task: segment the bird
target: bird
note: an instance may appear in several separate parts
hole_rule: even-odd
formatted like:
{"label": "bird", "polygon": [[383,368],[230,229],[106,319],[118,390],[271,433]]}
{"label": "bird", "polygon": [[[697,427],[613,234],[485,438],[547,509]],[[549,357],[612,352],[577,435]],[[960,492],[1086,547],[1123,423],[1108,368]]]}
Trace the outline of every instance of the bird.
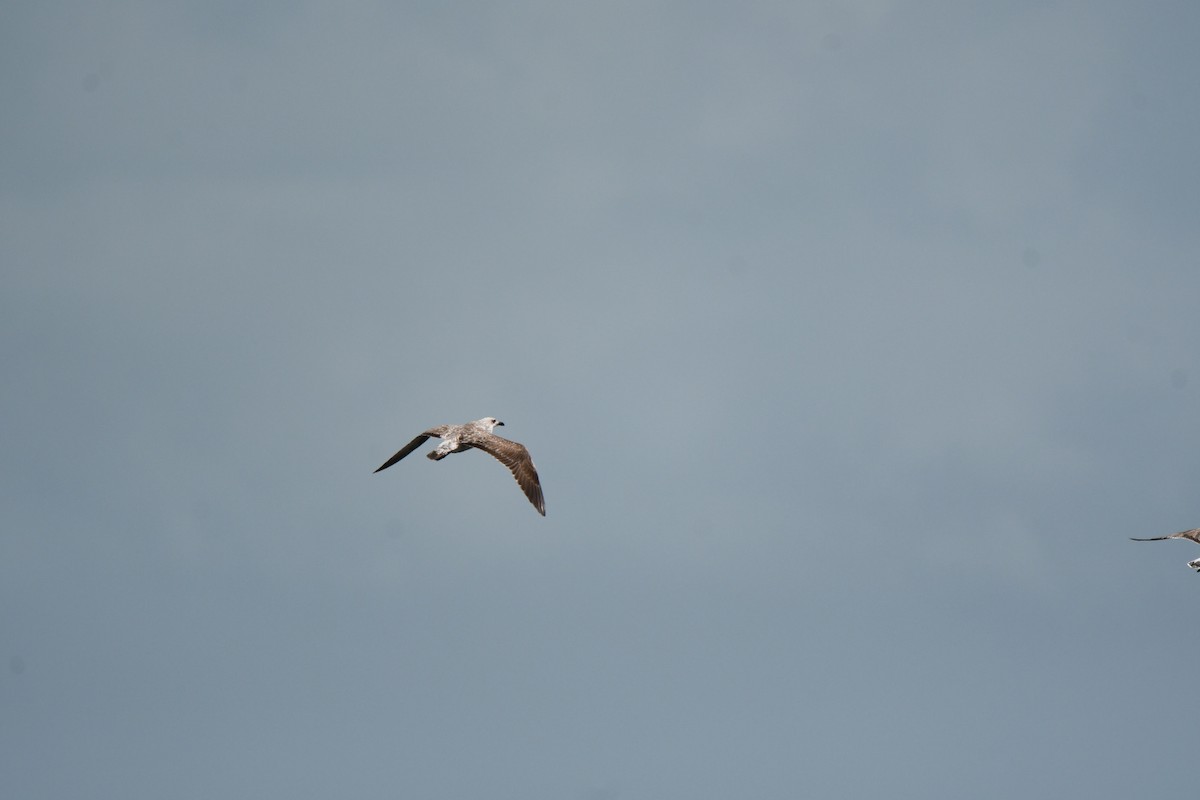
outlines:
{"label": "bird", "polygon": [[476,448],[488,453],[507,467],[528,499],[541,516],[545,516],[545,505],[540,480],[533,461],[527,449],[520,443],[503,438],[493,433],[494,428],[506,424],[493,417],[487,417],[458,425],[447,424],[429,428],[406,445],[373,472],[377,473],[390,467],[414,451],[431,437],[439,438],[443,441],[433,450],[426,454],[429,459],[438,461],[450,454]]}
{"label": "bird", "polygon": [[[1187,539],[1200,544],[1200,528],[1182,531],[1165,536],[1146,538],[1141,538],[1129,537],[1134,541],[1159,541],[1171,539]],[[1190,568],[1200,573],[1200,559],[1196,559],[1187,563]]]}

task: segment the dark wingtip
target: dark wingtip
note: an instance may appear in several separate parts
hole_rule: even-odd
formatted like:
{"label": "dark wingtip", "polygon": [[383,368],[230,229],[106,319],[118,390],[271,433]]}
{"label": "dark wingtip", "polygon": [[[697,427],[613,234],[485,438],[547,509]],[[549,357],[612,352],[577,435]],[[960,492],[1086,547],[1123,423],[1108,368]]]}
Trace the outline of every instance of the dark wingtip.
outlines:
{"label": "dark wingtip", "polygon": [[379,467],[373,472],[373,474],[384,470],[392,466],[397,463],[400,459],[394,456]]}

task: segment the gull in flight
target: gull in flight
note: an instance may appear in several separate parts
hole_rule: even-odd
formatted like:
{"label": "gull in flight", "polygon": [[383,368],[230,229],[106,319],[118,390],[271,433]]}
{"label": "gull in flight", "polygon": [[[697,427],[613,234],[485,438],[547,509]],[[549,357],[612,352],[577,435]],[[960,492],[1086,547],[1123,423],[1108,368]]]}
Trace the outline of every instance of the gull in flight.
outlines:
{"label": "gull in flight", "polygon": [[[1183,531],[1165,536],[1146,538],[1130,538],[1134,541],[1158,541],[1172,539],[1187,539],[1200,544],[1200,528]],[[1188,566],[1200,573],[1200,558],[1195,560],[1188,562]]]}
{"label": "gull in flight", "polygon": [[477,448],[496,458],[510,470],[525,495],[541,515],[545,517],[545,506],[538,474],[528,450],[521,444],[495,435],[492,429],[505,424],[493,417],[486,417],[481,419],[459,425],[441,425],[430,428],[415,438],[384,463],[375,472],[385,470],[411,453],[431,437],[439,438],[443,441],[433,450],[426,454],[429,459],[437,461],[452,453]]}

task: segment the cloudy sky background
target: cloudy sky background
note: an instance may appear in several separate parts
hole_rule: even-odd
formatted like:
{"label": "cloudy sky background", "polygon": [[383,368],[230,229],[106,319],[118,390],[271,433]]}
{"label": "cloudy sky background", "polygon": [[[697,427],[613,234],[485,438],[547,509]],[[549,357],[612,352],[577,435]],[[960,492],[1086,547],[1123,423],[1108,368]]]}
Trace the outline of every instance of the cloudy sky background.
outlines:
{"label": "cloudy sky background", "polygon": [[[863,3],[9,3],[0,13],[0,344],[3,457],[0,461],[0,770],[8,795],[24,798],[847,798],[1182,797],[1194,791],[1198,578],[1186,569],[1194,544],[1128,542],[1200,524],[1200,266],[1198,6],[1109,2]],[[535,455],[549,514],[539,518],[501,467],[479,453],[370,472],[423,427],[491,415]]]}

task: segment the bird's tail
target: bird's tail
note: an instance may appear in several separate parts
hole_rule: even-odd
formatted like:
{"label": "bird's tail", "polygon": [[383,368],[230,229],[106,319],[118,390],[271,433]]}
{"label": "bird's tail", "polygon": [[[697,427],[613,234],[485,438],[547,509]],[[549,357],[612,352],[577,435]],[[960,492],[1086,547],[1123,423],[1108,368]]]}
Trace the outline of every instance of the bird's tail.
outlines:
{"label": "bird's tail", "polygon": [[448,455],[448,453],[440,452],[436,449],[427,453],[427,458],[435,461],[440,460]]}

